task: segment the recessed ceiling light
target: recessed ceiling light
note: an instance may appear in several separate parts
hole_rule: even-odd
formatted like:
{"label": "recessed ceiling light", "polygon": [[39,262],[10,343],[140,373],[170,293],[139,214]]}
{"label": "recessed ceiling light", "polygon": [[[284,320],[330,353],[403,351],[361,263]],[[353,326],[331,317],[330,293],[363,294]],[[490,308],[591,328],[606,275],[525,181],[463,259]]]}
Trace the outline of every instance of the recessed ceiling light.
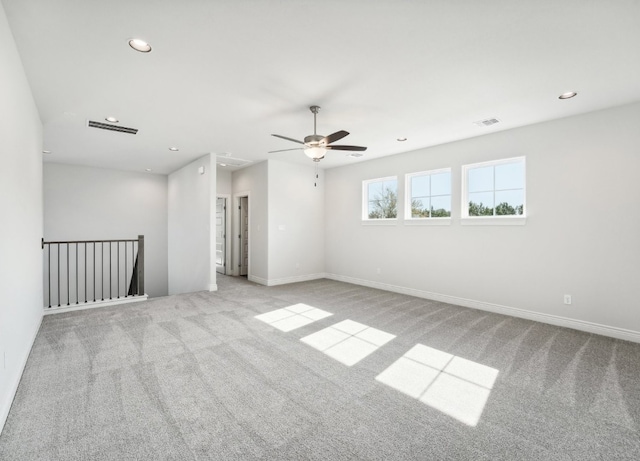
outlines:
{"label": "recessed ceiling light", "polygon": [[51,154],[51,151],[49,150],[43,150],[42,153],[45,154]]}
{"label": "recessed ceiling light", "polygon": [[176,147],[170,147],[169,150],[175,152],[180,150]]}
{"label": "recessed ceiling light", "polygon": [[228,165],[224,163],[220,163],[221,168],[222,167],[226,167]]}
{"label": "recessed ceiling light", "polygon": [[149,53],[152,49],[152,47],[146,42],[140,39],[132,39],[127,43],[135,50],[144,53]]}
{"label": "recessed ceiling light", "polygon": [[400,137],[396,139],[398,140],[396,141],[403,142],[407,140],[407,138],[405,137]]}
{"label": "recessed ceiling light", "polygon": [[577,92],[568,92],[561,94],[559,97],[559,99],[569,99],[575,97],[577,94]]}
{"label": "recessed ceiling light", "polygon": [[359,152],[354,152],[346,155],[349,157],[356,158],[363,157],[364,154],[363,154]]}
{"label": "recessed ceiling light", "polygon": [[145,171],[148,172],[152,172],[152,169],[150,168],[146,168]]}
{"label": "recessed ceiling light", "polygon": [[119,120],[116,118],[112,116],[109,116],[104,119],[107,121],[113,123],[119,123]]}

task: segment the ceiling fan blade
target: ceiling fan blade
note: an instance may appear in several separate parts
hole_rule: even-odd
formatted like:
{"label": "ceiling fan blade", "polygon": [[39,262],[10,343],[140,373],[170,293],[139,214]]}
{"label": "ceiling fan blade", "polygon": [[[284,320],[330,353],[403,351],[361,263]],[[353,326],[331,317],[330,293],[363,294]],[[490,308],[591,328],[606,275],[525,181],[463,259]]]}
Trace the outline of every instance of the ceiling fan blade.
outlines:
{"label": "ceiling fan blade", "polygon": [[296,148],[286,149],[271,151],[268,152],[269,154],[274,153],[289,151],[297,150],[301,150],[304,148],[300,147],[302,148]]}
{"label": "ceiling fan blade", "polygon": [[349,135],[349,132],[342,130],[341,130],[327,136],[320,142],[326,144],[331,144],[331,143],[339,140]]}
{"label": "ceiling fan blade", "polygon": [[326,149],[334,150],[355,151],[364,151],[368,148],[366,147],[359,146],[341,145],[329,145],[331,146],[326,146]]}
{"label": "ceiling fan blade", "polygon": [[272,134],[272,136],[287,140],[297,143],[302,144],[304,144],[304,142],[291,138],[275,134]]}

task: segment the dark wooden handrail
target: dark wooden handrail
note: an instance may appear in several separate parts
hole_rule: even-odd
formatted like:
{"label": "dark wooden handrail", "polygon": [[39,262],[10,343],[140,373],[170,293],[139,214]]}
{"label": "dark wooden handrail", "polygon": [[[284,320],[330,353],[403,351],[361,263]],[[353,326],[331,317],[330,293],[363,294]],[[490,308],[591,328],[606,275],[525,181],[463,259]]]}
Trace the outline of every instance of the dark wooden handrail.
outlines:
{"label": "dark wooden handrail", "polygon": [[[112,242],[112,243],[117,242],[138,242],[140,239],[124,239],[102,240],[86,240],[64,241],[45,241],[42,238],[42,248],[44,248],[45,244],[65,244],[70,243],[68,244],[83,243],[103,243],[103,242],[107,243]],[[138,237],[143,237],[142,235]]]}

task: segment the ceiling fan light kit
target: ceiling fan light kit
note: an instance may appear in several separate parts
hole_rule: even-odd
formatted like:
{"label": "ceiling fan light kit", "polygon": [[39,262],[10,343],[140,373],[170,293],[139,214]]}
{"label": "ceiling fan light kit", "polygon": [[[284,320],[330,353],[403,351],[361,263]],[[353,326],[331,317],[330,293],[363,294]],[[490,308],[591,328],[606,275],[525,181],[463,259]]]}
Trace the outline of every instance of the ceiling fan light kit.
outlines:
{"label": "ceiling fan light kit", "polygon": [[309,147],[304,149],[304,151],[305,155],[311,159],[316,162],[319,162],[325,155],[327,151],[327,149],[322,147]]}
{"label": "ceiling fan light kit", "polygon": [[291,149],[285,149],[268,152],[273,153],[294,150],[303,150],[306,155],[315,162],[318,162],[325,157],[326,151],[331,150],[358,151],[361,152],[368,148],[360,146],[338,145],[332,145],[332,143],[341,139],[349,135],[349,132],[341,130],[327,136],[318,135],[316,128],[316,117],[320,107],[315,104],[309,108],[314,115],[314,134],[305,137],[303,141],[275,134],[272,134],[272,136],[294,142],[305,146]]}

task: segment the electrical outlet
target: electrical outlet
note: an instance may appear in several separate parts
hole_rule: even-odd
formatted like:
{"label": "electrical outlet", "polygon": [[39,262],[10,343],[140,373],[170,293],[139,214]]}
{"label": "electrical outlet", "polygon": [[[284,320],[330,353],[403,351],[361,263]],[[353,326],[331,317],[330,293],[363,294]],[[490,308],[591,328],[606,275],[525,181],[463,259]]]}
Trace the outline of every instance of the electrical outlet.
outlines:
{"label": "electrical outlet", "polygon": [[564,294],[564,304],[567,305],[571,305],[572,303],[572,299],[571,295]]}

